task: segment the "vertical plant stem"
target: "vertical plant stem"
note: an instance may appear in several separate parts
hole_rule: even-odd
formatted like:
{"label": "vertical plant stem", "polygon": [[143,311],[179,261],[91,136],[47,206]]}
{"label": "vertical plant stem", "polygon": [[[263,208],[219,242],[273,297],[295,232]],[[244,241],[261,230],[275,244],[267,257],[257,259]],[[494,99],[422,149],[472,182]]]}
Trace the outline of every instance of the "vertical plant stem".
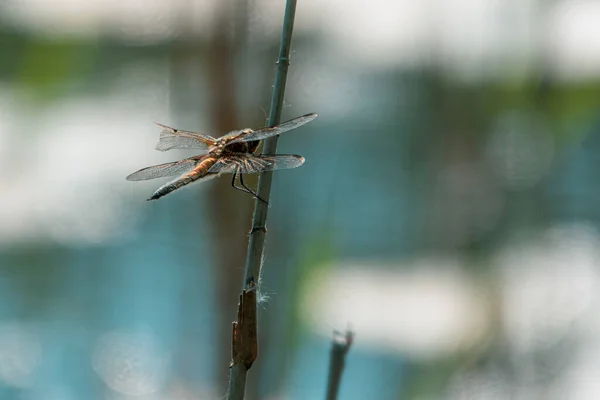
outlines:
{"label": "vertical plant stem", "polygon": [[[286,4],[279,55],[275,80],[271,102],[268,127],[279,125],[285,90],[288,70],[290,64],[289,57],[296,5],[296,0],[288,0]],[[266,224],[268,205],[263,202],[255,200],[255,206],[245,268],[244,288],[249,289],[252,284],[258,284],[264,249],[264,242],[266,234]],[[260,173],[258,184],[258,196],[269,202],[273,171]],[[275,154],[278,140],[278,135],[265,140],[263,153],[268,155]]]}
{"label": "vertical plant stem", "polygon": [[[247,372],[256,358],[258,349],[257,340],[256,293],[261,273],[261,269],[266,233],[266,224],[268,205],[261,201],[255,200],[255,206],[247,253],[244,282],[238,310],[238,319],[233,323],[232,338],[232,363],[230,367],[230,376],[228,392],[228,400],[244,400],[245,387]],[[280,48],[268,122],[269,128],[279,124],[283,104],[288,70],[290,63],[289,58],[296,6],[296,0],[288,0],[285,8]],[[259,175],[258,188],[258,196],[269,202],[272,180],[272,172],[264,172]],[[275,154],[278,137],[266,139],[263,154]]]}
{"label": "vertical plant stem", "polygon": [[332,341],[331,355],[329,373],[327,388],[326,400],[336,400],[338,396],[341,379],[345,365],[345,358],[352,344],[354,335],[353,332],[348,330],[344,336],[337,332],[334,332],[334,337]]}

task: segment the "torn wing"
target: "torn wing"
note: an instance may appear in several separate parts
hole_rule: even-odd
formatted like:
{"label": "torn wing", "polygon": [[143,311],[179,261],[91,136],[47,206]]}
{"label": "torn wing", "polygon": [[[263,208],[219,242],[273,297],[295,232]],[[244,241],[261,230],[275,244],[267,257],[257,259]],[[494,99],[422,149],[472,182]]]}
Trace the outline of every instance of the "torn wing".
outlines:
{"label": "torn wing", "polygon": [[254,155],[247,154],[240,156],[231,156],[223,157],[207,172],[212,173],[232,173],[237,171],[239,173],[258,173],[266,171],[289,169],[296,168],[300,166],[304,163],[305,159],[298,155],[275,155],[271,156],[263,155]]}
{"label": "torn wing", "polygon": [[207,151],[210,146],[214,144],[216,140],[211,136],[189,131],[180,130],[164,125],[158,123],[154,123],[162,128],[159,141],[156,146],[156,150],[165,151],[172,149],[199,149]]}
{"label": "torn wing", "polygon": [[311,113],[293,119],[271,128],[265,128],[257,130],[252,130],[242,131],[242,132],[237,139],[231,141],[231,143],[246,142],[265,139],[297,128],[314,120],[318,115],[315,113]]}
{"label": "torn wing", "polygon": [[192,157],[177,162],[173,162],[147,167],[133,173],[126,177],[126,180],[133,181],[148,180],[163,177],[185,174],[193,170],[201,159],[197,157]]}

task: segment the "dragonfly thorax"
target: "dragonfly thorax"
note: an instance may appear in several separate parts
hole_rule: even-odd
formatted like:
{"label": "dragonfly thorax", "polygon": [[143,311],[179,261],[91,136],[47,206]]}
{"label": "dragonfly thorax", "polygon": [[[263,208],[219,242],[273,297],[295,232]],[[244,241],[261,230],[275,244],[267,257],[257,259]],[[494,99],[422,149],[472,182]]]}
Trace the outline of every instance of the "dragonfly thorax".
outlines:
{"label": "dragonfly thorax", "polygon": [[248,143],[244,142],[229,143],[235,139],[233,138],[224,138],[219,140],[210,148],[209,152],[214,155],[218,156],[224,153],[249,153],[249,148]]}
{"label": "dragonfly thorax", "polygon": [[238,143],[233,143],[226,146],[224,149],[225,152],[240,153],[247,153],[249,152],[249,148],[248,143],[244,142],[236,142]]}

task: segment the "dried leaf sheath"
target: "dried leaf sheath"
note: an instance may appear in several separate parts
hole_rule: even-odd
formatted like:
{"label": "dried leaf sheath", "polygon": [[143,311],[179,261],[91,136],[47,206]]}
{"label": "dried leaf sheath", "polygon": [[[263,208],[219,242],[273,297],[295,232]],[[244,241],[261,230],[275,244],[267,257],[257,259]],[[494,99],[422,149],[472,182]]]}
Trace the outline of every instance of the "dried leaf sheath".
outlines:
{"label": "dried leaf sheath", "polygon": [[240,302],[238,305],[238,310],[237,321],[233,322],[232,327],[232,359],[231,366],[237,363],[243,363],[248,370],[257,358],[258,349],[257,336],[257,309],[256,292],[253,288],[252,290],[244,290],[240,296]]}

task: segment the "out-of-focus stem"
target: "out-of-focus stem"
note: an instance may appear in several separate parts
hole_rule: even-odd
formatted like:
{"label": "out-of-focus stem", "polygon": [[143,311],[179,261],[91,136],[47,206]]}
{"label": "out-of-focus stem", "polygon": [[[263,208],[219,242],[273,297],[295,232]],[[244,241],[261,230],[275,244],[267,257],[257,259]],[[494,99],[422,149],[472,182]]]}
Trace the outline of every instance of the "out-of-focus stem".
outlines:
{"label": "out-of-focus stem", "polygon": [[341,379],[345,365],[345,358],[352,344],[354,336],[353,332],[348,330],[343,336],[337,332],[334,332],[334,337],[332,341],[332,346],[328,382],[327,389],[326,400],[336,400],[338,396]]}

